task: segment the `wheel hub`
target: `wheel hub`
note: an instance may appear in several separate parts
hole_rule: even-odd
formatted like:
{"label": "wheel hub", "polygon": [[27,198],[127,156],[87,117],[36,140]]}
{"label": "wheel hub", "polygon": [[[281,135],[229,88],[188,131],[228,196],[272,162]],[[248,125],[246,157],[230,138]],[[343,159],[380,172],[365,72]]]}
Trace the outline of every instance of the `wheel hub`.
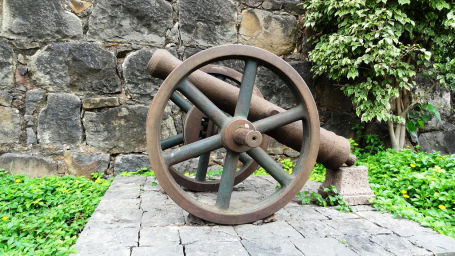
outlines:
{"label": "wheel hub", "polygon": [[235,152],[244,152],[252,148],[260,146],[262,142],[262,134],[256,130],[254,126],[251,122],[247,120],[242,118],[237,117],[232,120],[223,128],[222,132],[222,136],[223,144],[229,149]]}

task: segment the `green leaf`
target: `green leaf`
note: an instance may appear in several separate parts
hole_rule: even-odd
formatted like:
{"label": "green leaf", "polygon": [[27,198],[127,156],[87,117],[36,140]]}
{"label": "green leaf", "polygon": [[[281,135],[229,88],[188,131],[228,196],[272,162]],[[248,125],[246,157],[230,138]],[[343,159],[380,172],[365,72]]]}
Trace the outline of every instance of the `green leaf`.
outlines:
{"label": "green leaf", "polygon": [[408,121],[407,123],[406,121],[406,127],[409,133],[414,132],[418,129],[416,128],[415,124],[411,121]]}
{"label": "green leaf", "polygon": [[410,0],[398,0],[398,2],[400,5],[409,4],[410,4]]}

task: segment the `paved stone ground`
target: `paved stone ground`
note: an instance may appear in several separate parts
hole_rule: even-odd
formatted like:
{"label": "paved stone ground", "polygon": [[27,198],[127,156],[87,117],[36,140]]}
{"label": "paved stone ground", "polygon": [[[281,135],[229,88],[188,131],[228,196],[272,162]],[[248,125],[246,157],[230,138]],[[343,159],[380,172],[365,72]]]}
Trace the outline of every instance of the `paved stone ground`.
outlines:
{"label": "paved stone ground", "polygon": [[[439,234],[412,221],[401,219],[395,219],[389,214],[382,214],[367,206],[354,207],[354,213],[342,213],[332,208],[325,208],[312,205],[301,206],[295,200],[268,219],[256,223],[232,226],[218,225],[207,223],[185,212],[163,193],[159,185],[152,186],[153,177],[117,177],[112,184],[82,232],[76,244],[78,255],[140,256],[145,255],[183,255],[187,256],[206,255],[378,255],[455,255],[455,239]],[[238,191],[247,197],[251,195],[248,189],[261,187],[270,182],[267,176],[252,176],[240,185]],[[316,191],[319,184],[309,182],[303,190]]]}

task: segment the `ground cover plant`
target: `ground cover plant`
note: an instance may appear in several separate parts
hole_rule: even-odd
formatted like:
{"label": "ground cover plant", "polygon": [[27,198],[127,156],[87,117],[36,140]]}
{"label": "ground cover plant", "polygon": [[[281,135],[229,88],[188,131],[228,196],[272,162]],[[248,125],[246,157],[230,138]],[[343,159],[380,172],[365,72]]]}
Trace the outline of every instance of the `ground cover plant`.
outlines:
{"label": "ground cover plant", "polygon": [[[373,154],[359,148],[354,148],[358,156],[356,164],[368,166],[370,186],[375,193],[376,199],[372,201],[374,207],[379,210],[392,213],[396,216],[409,219],[418,222],[423,226],[431,228],[441,233],[455,238],[455,155],[441,155],[437,153],[426,153],[409,149],[397,150],[389,149],[382,151],[372,150]],[[322,206],[331,205],[331,201],[335,201],[339,209],[343,211],[346,209],[341,198],[337,198],[337,193],[332,193],[332,198],[321,199],[319,195],[306,193],[298,195],[302,200],[302,204],[307,204],[311,200]],[[311,176],[321,182],[325,180],[325,170],[323,166],[316,165]]]}
{"label": "ground cover plant", "polygon": [[376,196],[373,206],[379,210],[390,212],[397,216],[409,219],[417,222],[424,226],[429,227],[441,233],[455,238],[455,155],[449,155],[443,156],[438,153],[428,153],[405,149],[398,151],[390,149],[372,155],[366,154],[359,157],[357,164],[367,166],[369,170],[369,177],[370,185]]}
{"label": "ground cover plant", "polygon": [[70,176],[58,177],[30,178],[23,175],[12,175],[4,170],[0,170],[0,255],[67,255],[72,252],[71,248],[75,243],[80,232],[83,228],[109,186],[111,182],[98,177],[92,180],[87,178]]}
{"label": "ground cover plant", "polygon": [[[86,178],[69,176],[59,177],[29,178],[23,175],[12,175],[0,169],[0,255],[67,255],[72,252],[71,248],[75,243],[79,234],[112,181],[102,179],[100,175],[95,175],[92,180]],[[437,153],[430,154],[409,149],[379,151],[374,149],[368,150],[353,147],[358,156],[357,164],[369,167],[370,186],[377,196],[372,205],[379,210],[390,212],[397,216],[409,219],[431,228],[441,233],[455,238],[455,174],[455,155],[443,156]],[[349,207],[333,187],[325,189],[327,196],[323,196],[317,193],[298,193],[303,205],[312,202],[322,206],[334,206],[341,211],[350,211]],[[322,183],[325,178],[325,168],[317,163],[309,179]],[[144,168],[134,172],[124,172],[118,176],[155,176],[153,171]],[[294,167],[294,163],[289,159],[279,159],[284,169],[290,173]],[[208,172],[209,176],[220,176],[222,170],[213,170]],[[253,175],[268,175],[264,169],[258,169]],[[350,142],[355,147],[355,141]]]}

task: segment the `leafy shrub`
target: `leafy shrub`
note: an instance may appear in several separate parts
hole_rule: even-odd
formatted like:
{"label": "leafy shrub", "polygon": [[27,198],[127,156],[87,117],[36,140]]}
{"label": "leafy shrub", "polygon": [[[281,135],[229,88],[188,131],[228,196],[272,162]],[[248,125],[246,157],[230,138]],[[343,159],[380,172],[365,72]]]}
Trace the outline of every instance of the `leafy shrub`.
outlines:
{"label": "leafy shrub", "polygon": [[80,232],[84,227],[88,219],[100,201],[102,196],[110,185],[110,181],[98,178],[94,181],[86,178],[70,176],[58,177],[30,178],[23,175],[12,175],[0,169],[0,255],[67,255],[71,252]]}
{"label": "leafy shrub", "polygon": [[[415,130],[419,118],[407,116],[413,111],[416,104],[426,104],[430,99],[430,93],[438,84],[455,90],[455,2],[444,0],[402,0],[394,1],[380,0],[314,0],[302,2],[305,9],[305,26],[312,32],[309,40],[305,41],[305,46],[312,48],[308,55],[310,61],[314,63],[312,71],[317,76],[325,75],[339,85],[344,94],[350,98],[355,108],[356,114],[365,122],[374,120],[387,122],[391,146],[396,149],[404,148],[405,139],[405,121],[410,118],[411,122],[406,123],[410,131]],[[427,88],[415,81],[422,78],[433,84]]]}

